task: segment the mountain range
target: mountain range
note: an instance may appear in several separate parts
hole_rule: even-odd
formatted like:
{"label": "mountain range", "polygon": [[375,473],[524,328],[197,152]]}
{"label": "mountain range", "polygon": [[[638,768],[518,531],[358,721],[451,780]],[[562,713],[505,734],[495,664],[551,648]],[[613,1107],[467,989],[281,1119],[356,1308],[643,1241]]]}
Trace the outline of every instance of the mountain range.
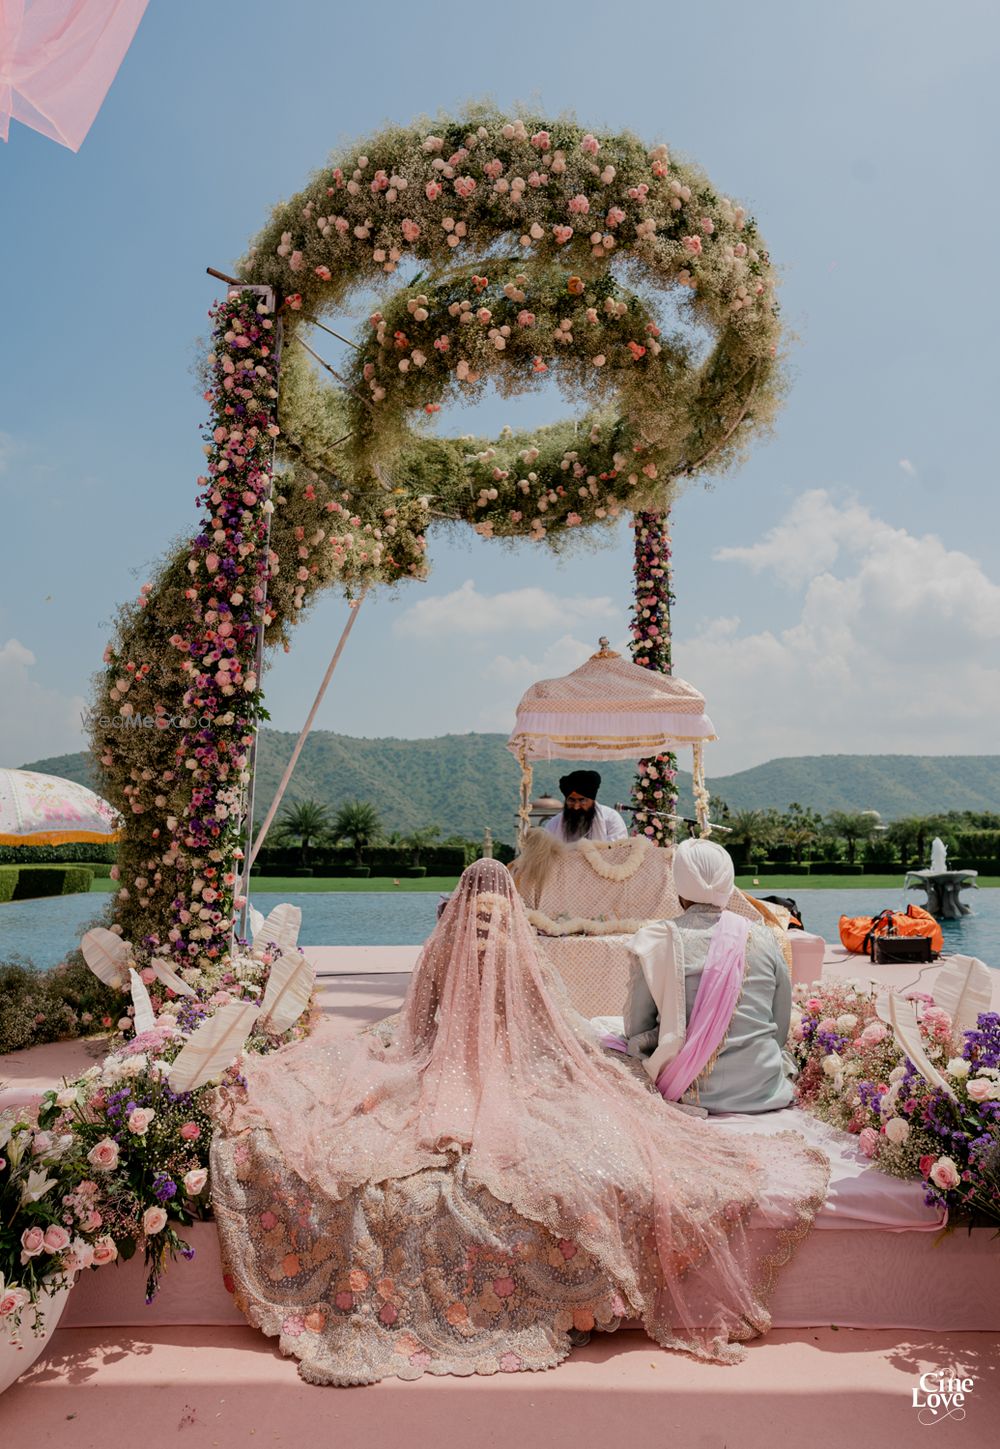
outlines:
{"label": "mountain range", "polygon": [[[497,840],[513,840],[520,771],[501,734],[470,733],[425,739],[353,738],[317,729],[308,737],[286,795],[288,801],[319,800],[335,808],[348,799],[359,798],[374,803],[387,830],[408,831],[427,824],[438,824],[444,833],[478,837],[488,824]],[[823,755],[780,758],[727,776],[708,777],[711,790],[734,810],[788,807],[793,801],[821,811],[877,810],[885,820],[952,810],[1000,811],[1000,756]],[[294,734],[264,728],[259,744],[255,815],[262,820],[296,740]],[[89,754],[80,752],[41,760],[22,766],[95,786],[96,777]],[[628,801],[635,766],[626,762],[601,764],[603,804]],[[558,778],[573,766],[555,762],[536,765],[533,794],[558,793]],[[681,812],[692,813],[690,774],[682,771],[678,778]]]}

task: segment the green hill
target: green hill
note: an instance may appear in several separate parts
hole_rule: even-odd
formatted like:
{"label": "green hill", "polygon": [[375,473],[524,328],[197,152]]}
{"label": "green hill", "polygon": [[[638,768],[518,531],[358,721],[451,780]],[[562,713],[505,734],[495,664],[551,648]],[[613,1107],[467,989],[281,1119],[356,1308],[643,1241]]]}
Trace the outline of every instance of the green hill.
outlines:
{"label": "green hill", "polygon": [[[307,740],[286,797],[290,800],[317,799],[334,806],[355,797],[373,801],[388,829],[405,831],[433,821],[446,832],[478,837],[488,824],[498,839],[513,839],[519,772],[501,734],[468,734],[420,740],[353,738],[317,730]],[[727,776],[709,777],[710,786],[732,809],[785,808],[793,801],[822,811],[875,809],[886,819],[962,809],[1000,811],[1000,756],[823,755],[782,758]],[[258,820],[266,811],[295,742],[294,734],[265,729],[261,735],[256,804]],[[36,761],[24,767],[95,785],[89,757],[84,752]],[[628,763],[601,764],[603,802],[627,801],[634,768]],[[554,793],[567,764],[554,762],[535,767],[535,794]],[[682,811],[691,813],[690,775],[680,774]]]}

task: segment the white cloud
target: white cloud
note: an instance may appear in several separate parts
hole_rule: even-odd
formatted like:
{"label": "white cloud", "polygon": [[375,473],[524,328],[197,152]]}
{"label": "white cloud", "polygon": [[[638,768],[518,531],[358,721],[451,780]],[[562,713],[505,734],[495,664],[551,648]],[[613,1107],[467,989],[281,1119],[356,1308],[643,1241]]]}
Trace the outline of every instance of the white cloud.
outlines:
{"label": "white cloud", "polygon": [[904,457],[899,460],[898,467],[909,476],[914,477],[917,475],[917,469],[913,462],[909,459]]}
{"label": "white cloud", "polygon": [[452,593],[421,599],[394,622],[394,633],[403,637],[449,639],[457,636],[484,637],[506,633],[539,633],[573,626],[587,620],[601,621],[616,617],[618,612],[609,597],[563,597],[538,587],[528,587],[490,595],[480,593],[470,578]]}
{"label": "white cloud", "polygon": [[509,731],[513,726],[516,706],[521,696],[530,685],[541,679],[559,677],[579,667],[595,652],[596,642],[588,643],[566,633],[534,656],[499,654],[493,656],[483,667],[481,673],[483,684],[479,692],[480,710],[472,729]]}
{"label": "white cloud", "polygon": [[0,763],[9,769],[50,755],[71,752],[82,747],[83,737],[80,716],[85,707],[83,696],[72,696],[44,687],[31,674],[37,662],[33,653],[18,640],[11,638],[0,649],[0,696],[3,706],[0,716]]}
{"label": "white cloud", "polygon": [[784,521],[751,546],[720,551],[718,558],[773,572],[802,595],[798,610],[784,628],[742,632],[739,617],[716,618],[675,648],[676,671],[703,689],[721,740],[711,753],[716,774],[785,754],[860,753],[994,753],[997,748],[996,718],[1000,709],[1000,587],[968,553],[946,548],[935,535],[917,536],[880,520],[856,500],[839,504],[823,491],[803,495]]}

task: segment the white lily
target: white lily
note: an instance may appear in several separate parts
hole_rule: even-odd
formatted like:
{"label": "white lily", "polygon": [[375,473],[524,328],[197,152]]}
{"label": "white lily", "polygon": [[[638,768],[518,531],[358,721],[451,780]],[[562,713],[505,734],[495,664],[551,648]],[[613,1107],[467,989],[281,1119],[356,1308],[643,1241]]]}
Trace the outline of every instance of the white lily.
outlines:
{"label": "white lily", "polygon": [[22,1203],[36,1202],[48,1192],[55,1185],[57,1180],[48,1178],[44,1169],[40,1170],[33,1169],[29,1171],[27,1180],[22,1189]]}

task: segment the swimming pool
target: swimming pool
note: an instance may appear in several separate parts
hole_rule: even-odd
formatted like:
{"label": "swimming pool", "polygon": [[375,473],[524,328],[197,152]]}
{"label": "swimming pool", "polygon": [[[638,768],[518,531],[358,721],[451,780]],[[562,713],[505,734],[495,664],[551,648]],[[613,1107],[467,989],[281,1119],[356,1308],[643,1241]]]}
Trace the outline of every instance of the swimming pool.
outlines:
{"label": "swimming pool", "polygon": [[[332,893],[262,894],[254,898],[255,906],[266,913],[284,899],[300,906],[303,912],[302,945],[418,944],[427,938],[435,923],[438,898],[435,892],[381,893]],[[83,930],[101,916],[107,897],[91,894],[0,904],[0,962],[22,957],[40,969],[56,965],[78,942]],[[799,904],[806,929],[837,942],[839,915],[871,914],[886,906],[901,909],[916,896],[901,891],[863,889],[813,890],[797,889],[789,892]],[[992,967],[1000,968],[1000,888],[967,893],[975,913],[958,921],[942,922],[946,950],[979,957]]]}

